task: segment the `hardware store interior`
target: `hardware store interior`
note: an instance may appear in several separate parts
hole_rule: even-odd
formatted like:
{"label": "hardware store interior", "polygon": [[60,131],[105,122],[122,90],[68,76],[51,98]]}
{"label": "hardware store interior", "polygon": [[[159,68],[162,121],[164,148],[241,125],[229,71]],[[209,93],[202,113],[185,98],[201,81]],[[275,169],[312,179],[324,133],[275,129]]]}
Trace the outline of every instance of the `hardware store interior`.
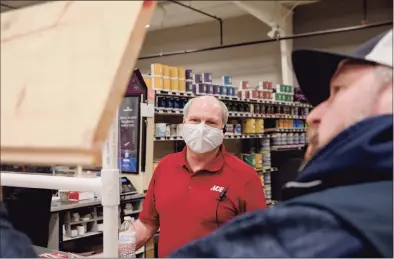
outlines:
{"label": "hardware store interior", "polygon": [[[297,48],[311,48],[350,54],[359,45],[378,34],[392,28],[393,4],[392,0],[375,0],[371,1],[355,0],[283,1],[158,1],[149,23],[144,27],[147,31],[134,69],[130,68],[130,82],[118,110],[114,124],[117,137],[117,166],[120,171],[120,192],[118,222],[113,221],[119,228],[127,215],[138,220],[154,172],[165,156],[182,151],[186,145],[182,137],[183,123],[183,109],[187,102],[194,97],[208,95],[216,97],[226,105],[228,113],[223,142],[226,151],[236,156],[255,171],[261,181],[267,209],[280,203],[282,199],[282,186],[296,177],[308,146],[306,118],[312,109],[297,85],[291,62],[291,51]],[[68,189],[52,190],[39,189],[43,191],[25,201],[21,201],[17,209],[17,201],[9,209],[10,213],[23,214],[31,223],[37,217],[37,225],[43,225],[49,234],[33,238],[35,229],[26,234],[42,254],[52,251],[68,252],[82,256],[94,256],[103,252],[104,219],[100,193]],[[2,173],[51,175],[87,178],[100,178],[101,166],[84,166],[57,164],[1,163]],[[150,240],[135,252],[136,257],[159,257],[158,246],[160,235],[160,228]],[[41,1],[1,1],[1,15],[41,5]],[[15,187],[3,186],[2,198],[6,203]],[[52,197],[47,203],[37,200]],[[48,220],[40,220],[46,212]],[[216,186],[216,191],[222,192],[221,187]],[[170,181],[167,188],[172,189]]]}

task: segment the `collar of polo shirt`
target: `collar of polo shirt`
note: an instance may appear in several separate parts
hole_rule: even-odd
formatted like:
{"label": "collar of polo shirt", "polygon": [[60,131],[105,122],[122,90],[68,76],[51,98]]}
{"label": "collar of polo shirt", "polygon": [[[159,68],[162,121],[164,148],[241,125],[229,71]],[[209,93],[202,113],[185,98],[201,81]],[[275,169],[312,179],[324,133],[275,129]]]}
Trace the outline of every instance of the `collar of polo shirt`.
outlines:
{"label": "collar of polo shirt", "polygon": [[[204,169],[198,171],[206,171],[214,173],[218,172],[223,168],[224,162],[224,154],[226,151],[225,147],[222,143],[221,145],[217,157],[207,165],[206,165]],[[179,162],[178,166],[186,169],[189,171],[191,171],[186,160],[186,156],[187,148],[186,145],[183,150],[179,154]]]}

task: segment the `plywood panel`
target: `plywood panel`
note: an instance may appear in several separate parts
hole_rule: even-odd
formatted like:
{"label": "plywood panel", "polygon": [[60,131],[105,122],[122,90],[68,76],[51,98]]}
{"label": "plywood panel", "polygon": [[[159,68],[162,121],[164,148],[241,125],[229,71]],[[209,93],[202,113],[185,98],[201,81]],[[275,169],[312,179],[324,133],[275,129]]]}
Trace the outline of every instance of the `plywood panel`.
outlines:
{"label": "plywood panel", "polygon": [[98,164],[101,159],[101,147],[106,138],[109,126],[113,119],[117,108],[122,98],[142,45],[146,30],[145,25],[149,23],[155,4],[149,1],[56,1],[1,14],[1,161],[14,162],[54,164]]}

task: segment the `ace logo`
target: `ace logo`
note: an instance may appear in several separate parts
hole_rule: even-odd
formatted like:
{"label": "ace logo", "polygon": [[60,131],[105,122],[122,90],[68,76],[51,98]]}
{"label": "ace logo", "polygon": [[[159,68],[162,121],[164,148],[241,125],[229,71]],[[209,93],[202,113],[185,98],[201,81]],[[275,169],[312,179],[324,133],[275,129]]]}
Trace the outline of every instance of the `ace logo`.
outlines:
{"label": "ace logo", "polygon": [[215,185],[210,189],[211,191],[222,192],[224,189],[224,187],[219,186]]}

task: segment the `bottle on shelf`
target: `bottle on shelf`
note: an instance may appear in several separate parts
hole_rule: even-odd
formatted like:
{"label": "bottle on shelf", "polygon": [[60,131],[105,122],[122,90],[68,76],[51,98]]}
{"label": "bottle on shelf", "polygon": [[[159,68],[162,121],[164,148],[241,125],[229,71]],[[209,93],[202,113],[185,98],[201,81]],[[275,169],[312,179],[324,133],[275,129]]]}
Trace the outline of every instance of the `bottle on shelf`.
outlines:
{"label": "bottle on shelf", "polygon": [[119,232],[119,257],[122,258],[135,258],[136,256],[135,252],[136,250],[136,230],[133,223],[134,223],[134,218],[132,218],[128,216],[126,216],[125,218],[124,216],[124,221],[121,226]]}

